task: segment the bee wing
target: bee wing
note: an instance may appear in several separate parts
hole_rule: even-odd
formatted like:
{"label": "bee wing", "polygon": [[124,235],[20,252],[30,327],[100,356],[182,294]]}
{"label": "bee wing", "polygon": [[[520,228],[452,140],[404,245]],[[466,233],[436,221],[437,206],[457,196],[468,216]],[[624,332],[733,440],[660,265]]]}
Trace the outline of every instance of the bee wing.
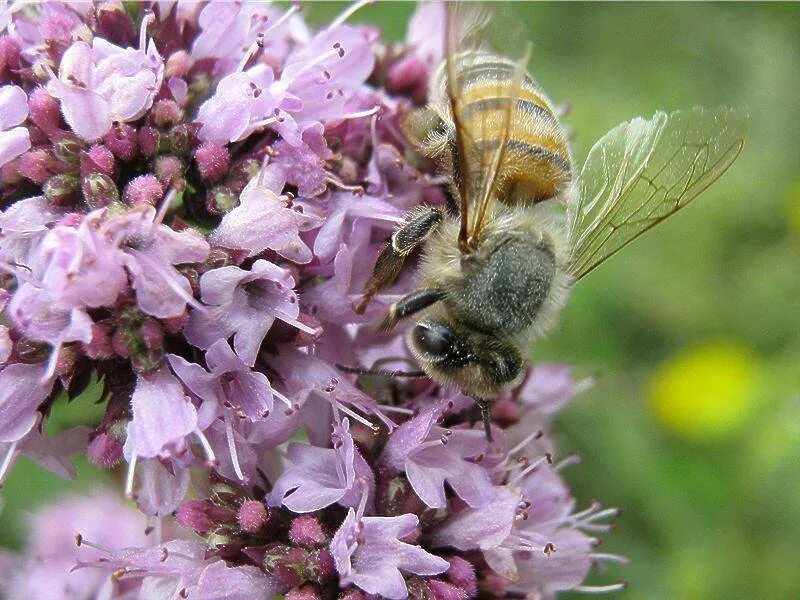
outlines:
{"label": "bee wing", "polygon": [[568,268],[576,279],[580,279],[641,234],[688,204],[722,175],[738,157],[744,145],[748,119],[745,112],[725,107],[710,108],[696,107],[690,110],[667,113],[659,111],[649,121],[640,117],[618,125],[599,140],[590,151],[580,175],[578,200],[568,211],[569,239],[572,252]]}
{"label": "bee wing", "polygon": [[[463,100],[464,86],[470,82],[464,75],[486,60],[486,51],[502,53],[498,46],[525,47],[512,41],[521,38],[517,28],[507,26],[510,21],[507,11],[488,10],[479,3],[446,3],[445,37],[444,90],[446,98],[446,108],[454,124],[452,135],[454,181],[459,195],[460,215],[459,246],[463,252],[469,252],[487,219],[497,183],[497,176],[506,161],[511,117],[513,112],[515,93],[509,94],[508,74],[501,70],[486,70],[481,77],[481,84],[487,87],[496,86],[496,97],[511,96],[503,108],[500,125],[491,120],[491,112],[483,111],[478,119],[470,115],[470,105]],[[516,64],[512,78],[512,90],[518,90],[526,74],[528,50]],[[493,147],[487,148],[486,141],[491,141]],[[504,44],[497,44],[497,39],[504,39]]]}

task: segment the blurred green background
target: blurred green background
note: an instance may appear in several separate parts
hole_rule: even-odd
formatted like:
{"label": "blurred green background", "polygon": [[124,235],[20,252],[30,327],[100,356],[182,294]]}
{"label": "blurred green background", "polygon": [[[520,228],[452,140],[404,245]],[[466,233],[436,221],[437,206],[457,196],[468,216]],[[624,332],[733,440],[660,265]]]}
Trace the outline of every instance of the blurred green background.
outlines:
{"label": "blurred green background", "polygon": [[[580,162],[596,139],[620,121],[658,110],[720,103],[749,108],[752,129],[745,151],[729,172],[692,206],[637,241],[581,282],[564,313],[560,331],[533,349],[534,359],[574,363],[577,375],[598,375],[596,386],[579,396],[557,421],[562,455],[578,451],[583,463],[564,472],[583,504],[593,497],[624,509],[616,530],[607,536],[602,551],[628,555],[631,563],[591,577],[591,584],[629,580],[626,599],[800,598],[800,169],[800,4],[636,4],[516,3],[513,7],[533,41],[531,71],[556,104],[569,103],[573,109],[564,122],[574,130],[573,147]],[[5,489],[7,508],[0,519],[0,546],[19,542],[21,512],[75,484],[56,481],[23,459]],[[353,21],[379,23],[389,39],[401,40],[413,3],[380,2],[359,11]],[[323,22],[347,5],[324,2],[308,7],[311,22]],[[55,429],[81,417],[56,410]]]}

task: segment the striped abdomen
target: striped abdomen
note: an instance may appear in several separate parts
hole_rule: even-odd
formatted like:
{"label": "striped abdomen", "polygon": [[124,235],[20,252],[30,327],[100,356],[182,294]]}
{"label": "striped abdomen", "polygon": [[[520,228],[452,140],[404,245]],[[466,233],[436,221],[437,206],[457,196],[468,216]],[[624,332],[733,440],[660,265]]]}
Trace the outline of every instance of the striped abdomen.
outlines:
{"label": "striped abdomen", "polygon": [[498,172],[498,199],[509,204],[534,202],[551,198],[563,191],[571,179],[571,161],[566,136],[556,117],[549,101],[534,80],[526,73],[520,84],[515,85],[515,63],[509,59],[485,53],[471,53],[458,56],[455,64],[458,113],[462,123],[482,157],[483,165],[489,165],[503,137],[504,115],[509,102],[515,102],[510,120],[506,156]]}

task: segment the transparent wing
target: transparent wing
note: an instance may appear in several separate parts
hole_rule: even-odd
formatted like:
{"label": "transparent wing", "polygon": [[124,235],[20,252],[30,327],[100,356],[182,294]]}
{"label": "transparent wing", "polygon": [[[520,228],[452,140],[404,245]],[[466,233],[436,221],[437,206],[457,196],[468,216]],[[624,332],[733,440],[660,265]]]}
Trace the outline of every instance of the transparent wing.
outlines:
{"label": "transparent wing", "polygon": [[722,175],[738,157],[744,145],[748,119],[745,112],[725,107],[710,108],[696,107],[690,110],[668,113],[658,112],[650,119],[636,118],[611,130],[593,146],[582,169],[578,185],[579,191],[577,202],[569,208],[569,238],[572,251],[569,268],[576,279],[580,279],[641,234],[684,207]]}
{"label": "transparent wing", "polygon": [[[491,10],[478,3],[451,2],[446,4],[444,82],[445,108],[454,125],[452,134],[454,179],[459,196],[461,226],[459,234],[459,245],[463,252],[470,252],[481,228],[487,219],[498,175],[504,164],[514,103],[510,99],[500,112],[474,111],[475,106],[465,94],[465,90],[473,81],[466,74],[475,74],[476,67],[487,63],[487,54],[513,58],[503,50],[503,46],[514,47],[518,53],[521,45],[514,41],[520,39],[519,27],[512,26],[508,10],[493,5]],[[480,71],[481,86],[490,96],[499,97],[507,94],[510,80],[508,70],[487,68]],[[527,60],[526,56],[518,61],[510,77],[514,85],[519,86],[523,82]]]}

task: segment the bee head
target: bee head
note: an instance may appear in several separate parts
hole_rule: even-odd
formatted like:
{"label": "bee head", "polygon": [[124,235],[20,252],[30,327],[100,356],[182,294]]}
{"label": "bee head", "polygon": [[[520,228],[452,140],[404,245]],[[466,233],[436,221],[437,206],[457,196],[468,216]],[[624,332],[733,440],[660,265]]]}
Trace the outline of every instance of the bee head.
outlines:
{"label": "bee head", "polygon": [[443,321],[426,319],[414,326],[409,333],[409,346],[422,367],[429,375],[457,386],[466,394],[478,398],[492,399],[515,384],[521,376],[523,365],[522,356],[513,343],[473,332],[456,324]]}

